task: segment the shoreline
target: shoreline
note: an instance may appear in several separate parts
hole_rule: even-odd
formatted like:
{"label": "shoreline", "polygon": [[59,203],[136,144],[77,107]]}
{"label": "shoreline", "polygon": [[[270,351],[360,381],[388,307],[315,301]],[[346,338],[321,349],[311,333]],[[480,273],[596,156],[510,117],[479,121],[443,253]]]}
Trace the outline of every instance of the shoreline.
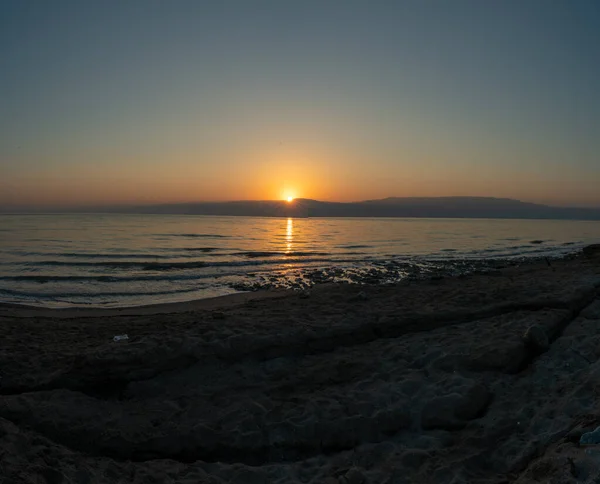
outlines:
{"label": "shoreline", "polygon": [[[459,277],[443,277],[390,286],[338,284],[317,285],[308,292],[289,291],[239,294],[183,304],[137,307],[125,312],[106,309],[77,311],[0,308],[0,422],[2,462],[0,480],[38,482],[120,482],[179,482],[309,484],[471,484],[593,483],[600,458],[578,446],[580,436],[600,425],[597,395],[600,370],[600,258],[591,251],[574,258],[532,262]],[[113,342],[113,335],[128,333],[128,341]]]}
{"label": "shoreline", "polygon": [[[338,285],[374,286],[383,285],[398,286],[426,282],[428,278],[415,279],[408,275],[403,279],[388,284],[373,282],[346,282],[333,282],[329,280],[322,282],[317,278],[312,286],[303,287],[295,285],[284,287],[267,285],[258,287],[251,283],[245,285],[239,284],[238,292],[220,296],[212,296],[181,301],[125,306],[70,306],[58,307],[33,305],[10,302],[0,302],[0,316],[9,315],[16,317],[33,317],[37,316],[60,317],[95,317],[119,315],[144,315],[166,313],[178,313],[197,310],[217,309],[231,305],[244,304],[250,300],[258,300],[285,297],[300,292],[311,291],[321,286]],[[547,265],[549,260],[555,263],[582,257],[582,248],[571,252],[552,257],[542,256],[532,256],[520,259],[503,259],[487,258],[456,260],[442,260],[436,261],[440,266],[437,270],[432,272],[429,277],[433,279],[447,278],[451,279],[476,275],[500,267],[502,270],[515,267],[534,266],[538,264]],[[480,267],[455,276],[449,272],[447,267],[462,263]]]}
{"label": "shoreline", "polygon": [[279,298],[295,291],[291,290],[268,290],[252,292],[242,292],[220,296],[176,302],[168,302],[135,306],[117,307],[82,307],[78,306],[68,307],[46,307],[12,303],[0,303],[0,317],[7,316],[24,318],[29,317],[49,317],[72,318],[82,317],[87,318],[117,316],[129,316],[179,313],[200,310],[208,310],[244,304],[252,300],[257,300]]}

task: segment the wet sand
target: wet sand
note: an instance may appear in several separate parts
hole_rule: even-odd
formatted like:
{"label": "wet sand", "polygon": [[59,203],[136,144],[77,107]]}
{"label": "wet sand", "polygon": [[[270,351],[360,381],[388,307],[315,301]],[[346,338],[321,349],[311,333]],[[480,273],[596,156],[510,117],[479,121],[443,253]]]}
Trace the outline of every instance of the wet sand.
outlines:
{"label": "wet sand", "polygon": [[[341,483],[593,483],[600,473],[600,456],[578,445],[580,435],[600,425],[600,257],[592,252],[570,260],[531,263],[458,278],[445,278],[393,286],[322,285],[305,292],[259,292],[193,302],[118,310],[72,309],[52,310],[0,305],[0,482],[81,483]],[[130,340],[114,342],[113,335],[127,333]]]}

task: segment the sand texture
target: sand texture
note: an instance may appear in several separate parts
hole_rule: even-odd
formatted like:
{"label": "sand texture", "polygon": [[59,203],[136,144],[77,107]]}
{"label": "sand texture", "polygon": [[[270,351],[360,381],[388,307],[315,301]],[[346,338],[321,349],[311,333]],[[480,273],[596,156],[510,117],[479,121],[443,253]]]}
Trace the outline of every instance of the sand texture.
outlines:
{"label": "sand texture", "polygon": [[[217,300],[134,310],[44,310],[0,306],[0,482],[12,483],[300,483],[355,484],[380,483],[600,483],[600,448],[579,446],[579,436],[600,426],[600,261],[594,250],[572,260],[531,263],[459,278],[445,278],[399,286],[322,285],[304,293],[282,292],[221,298]],[[130,340],[115,343],[112,336],[127,333]]]}

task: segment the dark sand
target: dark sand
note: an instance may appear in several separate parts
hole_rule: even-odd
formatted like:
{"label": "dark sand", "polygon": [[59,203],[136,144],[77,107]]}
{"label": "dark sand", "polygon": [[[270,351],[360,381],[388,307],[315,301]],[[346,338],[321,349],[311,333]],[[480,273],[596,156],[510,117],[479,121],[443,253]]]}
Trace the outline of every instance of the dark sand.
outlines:
{"label": "dark sand", "polygon": [[[303,294],[287,292],[247,294],[190,303],[120,310],[48,310],[0,305],[0,483],[285,483],[365,484],[370,483],[593,483],[600,475],[600,455],[578,445],[580,435],[600,425],[600,257],[592,255],[571,260],[524,264],[479,275],[391,287],[321,286]],[[113,342],[113,335],[128,333],[128,342]]]}

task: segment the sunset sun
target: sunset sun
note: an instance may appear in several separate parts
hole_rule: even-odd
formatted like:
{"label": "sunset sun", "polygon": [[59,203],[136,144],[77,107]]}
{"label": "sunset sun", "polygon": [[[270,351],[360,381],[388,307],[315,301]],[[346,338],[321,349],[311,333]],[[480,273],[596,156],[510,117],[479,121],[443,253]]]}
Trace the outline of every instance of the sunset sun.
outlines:
{"label": "sunset sun", "polygon": [[284,189],[281,193],[281,199],[289,203],[293,202],[295,199],[297,194],[295,190],[289,189]]}

